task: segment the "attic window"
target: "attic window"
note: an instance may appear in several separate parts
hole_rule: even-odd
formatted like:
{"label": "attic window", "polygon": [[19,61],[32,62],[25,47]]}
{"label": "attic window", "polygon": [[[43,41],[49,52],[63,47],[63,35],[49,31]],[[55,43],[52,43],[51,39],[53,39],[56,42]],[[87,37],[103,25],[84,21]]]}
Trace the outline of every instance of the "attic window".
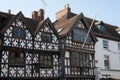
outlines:
{"label": "attic window", "polygon": [[12,32],[13,37],[21,38],[25,38],[25,30],[21,28],[14,28]]}
{"label": "attic window", "polygon": [[[76,26],[73,30],[73,35],[72,35],[74,43],[75,42],[84,42],[85,38],[87,34],[87,31],[84,29],[77,27]],[[86,43],[90,43],[91,42],[91,38],[89,34],[86,41]]]}
{"label": "attic window", "polygon": [[51,42],[52,40],[52,35],[49,33],[44,33],[41,35],[42,41],[43,42]]}
{"label": "attic window", "polygon": [[101,31],[105,31],[105,28],[103,24],[99,24],[98,26],[97,24],[97,28]]}

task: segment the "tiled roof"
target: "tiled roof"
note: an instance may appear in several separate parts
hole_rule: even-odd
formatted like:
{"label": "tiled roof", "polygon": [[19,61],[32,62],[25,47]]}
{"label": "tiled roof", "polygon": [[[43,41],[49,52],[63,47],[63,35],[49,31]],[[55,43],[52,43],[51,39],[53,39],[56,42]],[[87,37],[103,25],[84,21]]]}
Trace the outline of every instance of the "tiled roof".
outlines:
{"label": "tiled roof", "polygon": [[60,28],[61,30],[59,33],[59,35],[63,35],[67,34],[67,33],[70,29],[73,24],[79,15],[75,15],[75,16],[65,21],[61,22],[61,20],[59,23],[59,20],[55,21],[54,26],[55,27],[58,32]]}
{"label": "tiled roof", "polygon": [[[32,35],[33,34],[34,34],[35,31],[38,26],[38,25],[40,22],[40,21],[29,18],[25,17],[24,19],[27,25],[27,26],[29,29]],[[3,17],[4,19],[3,24],[4,22],[3,26],[4,27],[0,29],[0,31],[3,31],[12,19],[18,15],[9,14],[9,13],[0,12],[0,17]],[[18,14],[19,14],[19,13],[18,12]]]}
{"label": "tiled roof", "polygon": [[[58,32],[60,37],[65,36],[68,34],[69,34],[69,31],[70,33],[72,29],[78,20],[81,19],[84,23],[86,26],[85,26],[88,30],[89,27],[87,26],[89,26],[87,22],[86,17],[85,19],[83,13],[79,13],[81,14],[77,14],[72,17],[65,20],[63,21],[59,21],[62,20],[62,19],[57,20],[54,22],[54,26]],[[92,31],[91,30],[90,35],[91,35],[94,42],[98,41],[97,40]],[[68,15],[64,15],[63,20],[65,17],[66,16]]]}
{"label": "tiled roof", "polygon": [[[12,14],[1,12],[0,13],[0,17],[4,18],[4,21],[2,25],[5,26],[7,25],[9,21],[13,18],[14,15]],[[3,26],[1,29],[0,27],[0,31],[4,28]]]}
{"label": "tiled roof", "polygon": [[[93,24],[92,29],[92,30],[96,36],[104,38],[113,40],[120,41],[120,34],[116,31],[117,27],[118,29],[119,27],[108,24],[103,22],[105,29],[105,31],[104,32],[99,30],[96,26],[97,25],[101,23],[100,21],[96,20],[95,19],[95,23],[96,23],[98,24]],[[70,13],[72,14],[68,17],[69,16],[65,15],[61,18],[60,19],[55,21],[54,24],[55,29],[58,31],[60,36],[65,35],[68,33],[74,23],[81,14],[77,15],[78,14]],[[40,21],[29,18],[27,18],[25,17],[24,19],[31,33],[34,34],[34,31],[35,33],[40,26],[41,25],[43,24],[45,20],[44,20],[40,22]],[[4,19],[3,26],[5,27],[1,28],[0,29],[0,33],[6,26],[7,25],[8,25],[11,19],[15,17],[16,15],[11,14],[2,12],[0,12],[0,17],[3,17]],[[87,20],[88,25],[90,25],[92,21],[92,19],[87,17],[83,17]]]}
{"label": "tiled roof", "polygon": [[57,36],[58,36],[58,34],[52,23],[49,18],[46,19],[41,21],[29,18],[25,17],[24,18],[24,14],[23,16],[22,12],[20,12],[16,15],[11,14],[2,12],[0,12],[0,17],[3,17],[4,19],[4,21],[2,21],[6,24],[3,25],[3,28],[0,28],[0,33],[4,33],[4,32],[9,26],[10,24],[11,26],[12,21],[13,23],[15,19],[20,15],[22,15],[23,17],[23,21],[24,20],[26,24],[28,29],[32,35],[36,35],[37,32],[38,34],[40,27],[42,27],[42,25],[43,25],[47,22],[49,22],[50,25],[52,29],[53,29]]}
{"label": "tiled roof", "polygon": [[[120,41],[120,34],[115,30],[120,27],[116,26],[105,23],[102,21],[95,20],[94,25],[93,24],[92,29],[95,35],[99,37],[106,38],[104,39],[109,39],[113,40]],[[104,27],[105,27],[105,31],[100,31],[97,27],[98,24],[101,24],[101,21]],[[89,25],[91,24],[92,20],[91,18],[86,17],[87,21],[88,21]],[[97,23],[97,24],[96,25],[96,23]]]}

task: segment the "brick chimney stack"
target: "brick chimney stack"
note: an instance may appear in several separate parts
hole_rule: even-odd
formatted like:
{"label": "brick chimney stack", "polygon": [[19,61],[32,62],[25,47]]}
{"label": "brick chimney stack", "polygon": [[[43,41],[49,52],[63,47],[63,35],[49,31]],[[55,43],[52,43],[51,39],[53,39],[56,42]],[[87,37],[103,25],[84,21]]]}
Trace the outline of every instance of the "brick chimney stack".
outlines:
{"label": "brick chimney stack", "polygon": [[56,20],[57,20],[65,15],[67,15],[67,19],[68,18],[71,12],[71,8],[69,8],[69,4],[68,4],[66,5],[65,5],[63,10],[58,11],[56,14]]}
{"label": "brick chimney stack", "polygon": [[41,9],[37,11],[33,11],[32,14],[32,19],[39,20],[40,21],[44,20],[44,11],[45,10]]}
{"label": "brick chimney stack", "polygon": [[8,13],[11,14],[11,9],[10,10],[9,8]]}
{"label": "brick chimney stack", "polygon": [[41,8],[38,12],[38,17],[40,21],[44,20],[44,10],[42,9]]}

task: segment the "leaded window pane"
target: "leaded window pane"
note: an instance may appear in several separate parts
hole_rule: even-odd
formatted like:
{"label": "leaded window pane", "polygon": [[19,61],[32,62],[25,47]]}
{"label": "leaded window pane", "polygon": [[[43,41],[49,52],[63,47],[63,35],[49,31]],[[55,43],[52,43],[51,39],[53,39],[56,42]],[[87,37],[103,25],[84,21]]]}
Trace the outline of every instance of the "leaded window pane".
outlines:
{"label": "leaded window pane", "polygon": [[[72,36],[73,36],[73,41],[75,41],[75,42],[84,42],[85,41],[85,38],[86,38],[86,43],[90,43],[91,42],[91,38],[90,35],[88,34],[88,36],[87,36],[87,31],[84,29],[83,28],[76,27],[73,29],[73,35]],[[87,38],[86,37],[87,37]]]}
{"label": "leaded window pane", "polygon": [[9,65],[14,67],[15,66],[24,66],[25,62],[25,54],[23,53],[14,52],[10,52],[9,55]]}
{"label": "leaded window pane", "polygon": [[25,30],[20,28],[14,28],[12,32],[13,37],[21,38],[25,38]]}
{"label": "leaded window pane", "polygon": [[39,55],[39,57],[40,67],[44,67],[42,68],[47,67],[49,68],[52,67],[53,63],[52,65],[53,59],[51,55]]}
{"label": "leaded window pane", "polygon": [[74,66],[84,66],[89,67],[90,65],[90,55],[85,53],[75,52],[77,51],[71,51],[71,65]]}
{"label": "leaded window pane", "polygon": [[81,35],[80,37],[81,31],[81,29],[80,29],[76,27],[75,29],[74,27],[73,34],[73,41],[75,41],[80,42],[81,40]]}
{"label": "leaded window pane", "polygon": [[50,33],[44,33],[40,36],[42,37],[42,42],[51,42],[52,41],[52,37]]}

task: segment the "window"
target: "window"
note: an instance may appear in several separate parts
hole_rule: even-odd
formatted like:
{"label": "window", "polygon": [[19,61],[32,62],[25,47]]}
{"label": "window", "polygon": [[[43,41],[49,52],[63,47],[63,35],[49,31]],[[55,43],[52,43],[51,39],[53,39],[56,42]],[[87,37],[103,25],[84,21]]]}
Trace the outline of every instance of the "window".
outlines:
{"label": "window", "polygon": [[105,55],[104,56],[104,63],[105,69],[109,69],[110,68],[109,65],[109,56]]}
{"label": "window", "polygon": [[98,26],[97,24],[97,28],[101,31],[105,31],[105,28],[103,24],[99,24]]}
{"label": "window", "polygon": [[118,50],[120,50],[120,43],[118,43]]}
{"label": "window", "polygon": [[41,36],[42,39],[40,39],[44,42],[51,42],[52,40],[52,35],[49,33],[43,33]]}
{"label": "window", "polygon": [[107,40],[103,40],[103,48],[109,49],[108,48],[108,41]]}
{"label": "window", "polygon": [[23,53],[14,52],[10,52],[9,55],[9,65],[12,66],[24,66],[25,62],[25,54]]}
{"label": "window", "polygon": [[25,38],[25,30],[21,28],[14,28],[12,33],[13,37],[21,38]]}
{"label": "window", "polygon": [[[73,41],[80,42],[84,42],[85,38],[87,34],[87,31],[81,28],[77,27],[76,26],[73,30]],[[86,42],[86,43],[90,43],[91,39],[89,35],[88,36]]]}
{"label": "window", "polygon": [[84,66],[89,67],[90,65],[90,55],[85,53],[81,53],[73,51],[71,53],[71,65],[76,66],[76,67],[79,66]]}
{"label": "window", "polygon": [[40,55],[39,58],[39,60],[41,67],[52,67],[52,62],[53,60],[51,55]]}
{"label": "window", "polygon": [[40,68],[53,68],[53,59],[52,55],[39,55],[38,60],[39,63],[35,63],[35,68],[36,72],[38,72]]}

